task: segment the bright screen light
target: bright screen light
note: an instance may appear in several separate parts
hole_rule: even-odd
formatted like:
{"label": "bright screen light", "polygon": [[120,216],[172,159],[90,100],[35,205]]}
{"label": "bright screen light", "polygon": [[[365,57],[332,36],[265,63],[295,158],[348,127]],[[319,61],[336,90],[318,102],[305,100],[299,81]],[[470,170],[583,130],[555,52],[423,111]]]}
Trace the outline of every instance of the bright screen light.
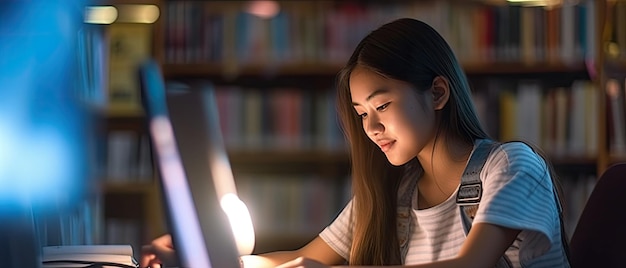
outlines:
{"label": "bright screen light", "polygon": [[82,25],[81,8],[78,1],[4,1],[0,7],[0,74],[0,212],[19,207],[73,205],[81,195],[88,180],[87,173],[89,162],[86,152],[87,135],[86,112],[77,99],[78,86],[80,78],[77,67],[78,57],[76,50],[79,29]]}
{"label": "bright screen light", "polygon": [[236,244],[240,255],[247,255],[252,253],[255,243],[255,235],[253,226],[249,211],[244,202],[239,199],[237,195],[230,193],[221,197],[220,202],[221,207],[227,216],[234,235]]}

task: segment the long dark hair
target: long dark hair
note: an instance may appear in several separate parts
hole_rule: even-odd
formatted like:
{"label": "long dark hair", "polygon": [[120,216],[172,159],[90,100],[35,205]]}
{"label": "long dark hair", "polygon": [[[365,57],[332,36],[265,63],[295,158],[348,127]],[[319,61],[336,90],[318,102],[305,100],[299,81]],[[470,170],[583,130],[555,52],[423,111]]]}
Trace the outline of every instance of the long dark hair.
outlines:
{"label": "long dark hair", "polygon": [[337,86],[338,110],[343,130],[349,143],[352,163],[353,209],[355,220],[352,245],[349,262],[353,265],[382,265],[401,264],[401,260],[396,228],[396,212],[398,184],[404,174],[405,165],[419,165],[416,160],[399,167],[392,166],[387,160],[385,156],[367,136],[363,129],[362,122],[353,109],[349,85],[350,74],[356,66],[365,67],[385,77],[408,82],[418,90],[428,90],[436,76],[441,76],[448,80],[450,91],[449,101],[440,112],[439,130],[446,135],[443,139],[454,138],[472,144],[475,139],[488,138],[480,123],[473,104],[468,81],[452,50],[442,37],[428,24],[415,19],[403,18],[388,23],[373,31],[360,42],[344,68],[338,73]]}

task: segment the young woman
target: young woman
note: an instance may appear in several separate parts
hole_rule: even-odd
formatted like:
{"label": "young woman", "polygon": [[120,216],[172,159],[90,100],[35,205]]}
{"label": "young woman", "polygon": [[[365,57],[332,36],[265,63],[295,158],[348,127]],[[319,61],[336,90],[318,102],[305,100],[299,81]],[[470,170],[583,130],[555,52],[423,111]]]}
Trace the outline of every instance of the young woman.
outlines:
{"label": "young woman", "polygon": [[[328,265],[438,267],[569,267],[558,202],[549,166],[533,149],[521,142],[497,144],[488,153],[479,175],[482,186],[482,195],[468,232],[463,222],[469,217],[460,209],[456,199],[462,177],[472,155],[479,146],[492,142],[481,126],[475,112],[467,80],[451,49],[442,37],[430,26],[418,20],[405,18],[388,23],[372,32],[362,40],[338,77],[338,108],[344,130],[350,144],[352,166],[353,198],[336,219],[313,240],[298,250],[242,257],[245,267],[324,267]],[[171,240],[165,235],[146,248],[142,265],[146,266],[172,256]],[[409,205],[407,213],[402,213],[400,209],[403,202]]]}

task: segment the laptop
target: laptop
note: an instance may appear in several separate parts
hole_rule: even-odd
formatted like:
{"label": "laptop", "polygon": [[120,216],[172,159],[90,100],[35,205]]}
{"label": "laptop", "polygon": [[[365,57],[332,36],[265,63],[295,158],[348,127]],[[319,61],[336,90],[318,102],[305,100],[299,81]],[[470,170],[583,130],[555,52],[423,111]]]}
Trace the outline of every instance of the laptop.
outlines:
{"label": "laptop", "polygon": [[159,66],[154,60],[149,60],[139,67],[142,99],[148,120],[148,126],[160,174],[161,187],[167,221],[181,267],[239,267],[238,255],[251,253],[254,246],[254,233],[248,210],[237,196],[232,170],[228,160],[219,125],[215,96],[212,87],[206,83],[201,87],[186,87],[166,88]]}

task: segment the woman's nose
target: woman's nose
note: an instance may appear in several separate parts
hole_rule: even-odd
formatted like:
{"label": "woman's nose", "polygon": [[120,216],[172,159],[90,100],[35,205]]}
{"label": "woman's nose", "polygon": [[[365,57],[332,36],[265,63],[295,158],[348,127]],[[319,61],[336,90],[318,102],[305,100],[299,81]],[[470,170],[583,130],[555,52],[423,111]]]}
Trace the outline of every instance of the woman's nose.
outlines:
{"label": "woman's nose", "polygon": [[364,128],[367,135],[373,137],[383,132],[384,130],[384,126],[378,117],[379,116],[372,115],[368,115],[365,120],[364,123]]}

